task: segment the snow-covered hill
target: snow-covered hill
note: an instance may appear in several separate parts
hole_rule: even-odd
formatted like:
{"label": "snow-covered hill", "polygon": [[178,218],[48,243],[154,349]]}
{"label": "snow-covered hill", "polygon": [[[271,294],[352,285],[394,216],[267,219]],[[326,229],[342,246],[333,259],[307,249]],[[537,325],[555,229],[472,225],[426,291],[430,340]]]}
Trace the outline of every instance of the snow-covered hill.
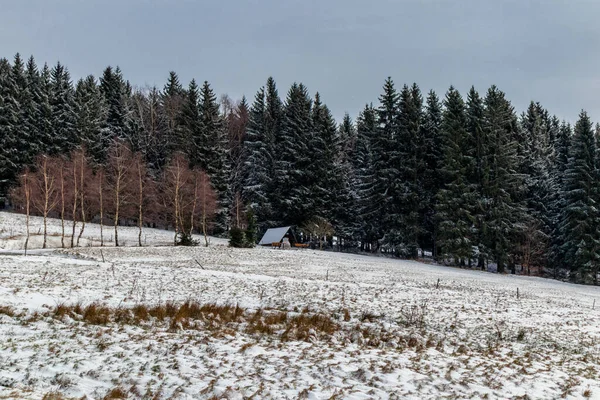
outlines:
{"label": "snow-covered hill", "polygon": [[[184,248],[157,245],[170,242],[172,232],[148,231],[153,247],[81,248],[43,252],[30,256],[0,255],[0,398],[41,398],[48,393],[60,393],[67,398],[101,398],[117,388],[133,399],[146,395],[161,398],[279,398],[344,399],[531,398],[600,398],[600,289],[535,278],[506,276],[428,265],[415,262],[306,250],[234,249],[223,246]],[[170,324],[151,317],[136,322],[119,320],[113,315],[104,323],[93,323],[78,311],[59,316],[56,306],[97,303],[113,313],[139,305],[156,306],[169,301],[238,306],[243,309],[234,323],[209,313],[188,324]],[[294,336],[284,329],[299,315],[315,316],[307,336]],[[18,217],[2,213],[0,222],[6,238],[21,233]],[[325,318],[334,328],[325,330],[320,321]],[[270,329],[255,329],[257,318]]]}

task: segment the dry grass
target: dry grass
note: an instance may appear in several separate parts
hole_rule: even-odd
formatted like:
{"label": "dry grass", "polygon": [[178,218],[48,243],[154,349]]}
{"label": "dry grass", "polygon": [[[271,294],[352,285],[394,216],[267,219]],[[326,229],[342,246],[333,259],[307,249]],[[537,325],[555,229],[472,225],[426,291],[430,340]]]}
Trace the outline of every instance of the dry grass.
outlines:
{"label": "dry grass", "polygon": [[120,399],[125,399],[129,398],[127,393],[123,388],[119,387],[116,387],[108,391],[108,393],[104,396],[103,400]]}
{"label": "dry grass", "polygon": [[[306,341],[316,338],[328,338],[341,329],[331,316],[320,313],[314,313],[305,308],[301,314],[278,310],[263,310],[249,311],[236,305],[201,304],[191,301],[187,301],[179,305],[172,303],[150,306],[140,304],[129,308],[125,307],[112,308],[102,304],[95,302],[85,306],[78,304],[73,305],[59,304],[46,315],[62,320],[66,316],[78,321],[93,325],[107,325],[111,324],[126,325],[136,325],[153,323],[157,324],[166,323],[167,331],[174,332],[182,330],[209,330],[216,336],[231,333],[241,329],[250,334],[260,336],[269,336],[276,335],[283,341],[299,340]],[[101,349],[107,348],[110,344],[100,340],[97,346]]]}
{"label": "dry grass", "polygon": [[0,315],[6,315],[10,317],[15,317],[16,313],[14,309],[12,307],[8,306],[0,306]]}

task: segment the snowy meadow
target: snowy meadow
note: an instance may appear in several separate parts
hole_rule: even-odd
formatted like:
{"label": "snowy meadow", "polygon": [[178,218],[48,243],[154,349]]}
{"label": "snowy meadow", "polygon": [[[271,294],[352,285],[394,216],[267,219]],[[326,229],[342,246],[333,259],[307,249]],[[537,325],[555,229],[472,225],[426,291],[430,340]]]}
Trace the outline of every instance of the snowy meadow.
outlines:
{"label": "snowy meadow", "polygon": [[[136,247],[137,228],[121,228],[119,233],[128,247],[95,247],[99,228],[92,224],[86,226],[84,248],[33,250],[26,258],[20,253],[25,229],[22,216],[0,212],[0,398],[49,399],[90,398],[223,399],[264,398],[287,399],[356,399],[499,398],[503,399],[600,398],[600,291],[594,287],[574,285],[545,279],[500,275],[386,258],[309,250],[231,249],[224,240],[212,238],[210,247],[172,247],[172,232],[145,229],[145,247]],[[51,220],[51,233],[58,235],[61,226]],[[52,247],[60,247],[60,237],[53,235]],[[34,218],[32,232],[37,234],[40,220]]]}

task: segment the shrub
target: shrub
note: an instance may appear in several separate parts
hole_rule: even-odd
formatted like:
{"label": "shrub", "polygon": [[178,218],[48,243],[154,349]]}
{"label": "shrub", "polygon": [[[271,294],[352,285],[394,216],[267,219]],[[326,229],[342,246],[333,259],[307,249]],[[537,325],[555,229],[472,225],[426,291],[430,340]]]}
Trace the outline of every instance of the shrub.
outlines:
{"label": "shrub", "polygon": [[232,247],[238,248],[245,247],[246,243],[245,242],[245,236],[244,232],[241,228],[237,227],[232,227],[229,234],[230,238],[229,242],[229,246]]}

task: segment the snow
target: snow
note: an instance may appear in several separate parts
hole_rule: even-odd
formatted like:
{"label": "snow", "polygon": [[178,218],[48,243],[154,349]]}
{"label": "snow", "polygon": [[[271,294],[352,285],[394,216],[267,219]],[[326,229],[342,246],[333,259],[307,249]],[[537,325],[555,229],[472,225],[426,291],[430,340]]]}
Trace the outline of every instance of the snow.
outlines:
{"label": "snow", "polygon": [[[21,315],[0,315],[0,397],[39,399],[45,394],[56,390],[69,397],[103,398],[111,387],[137,388],[132,398],[151,392],[161,398],[197,399],[211,397],[241,399],[253,395],[257,398],[366,399],[504,398],[600,398],[600,290],[539,278],[499,275],[384,258],[307,250],[231,249],[215,238],[210,247],[179,248],[169,246],[173,232],[147,230],[147,247],[86,247],[33,252],[27,257],[11,252],[0,254],[0,306],[10,306]],[[67,318],[62,320],[46,317],[28,321],[27,317],[60,304],[100,302],[114,307],[161,303],[169,300],[180,302],[191,299],[203,303],[236,304],[249,309],[301,310],[305,308],[334,317],[341,329],[328,339],[315,337],[307,341],[283,341],[276,335],[253,335],[241,329],[221,334],[202,329],[171,332],[156,324],[95,326]],[[1,243],[18,241],[24,229],[22,216],[0,212]],[[132,246],[136,243],[137,229],[124,227],[119,234]],[[83,237],[94,242],[99,227],[90,225]],[[423,318],[423,324],[409,323],[410,317]],[[343,310],[349,311],[350,321],[344,321]],[[60,223],[50,222],[54,233]]]}

